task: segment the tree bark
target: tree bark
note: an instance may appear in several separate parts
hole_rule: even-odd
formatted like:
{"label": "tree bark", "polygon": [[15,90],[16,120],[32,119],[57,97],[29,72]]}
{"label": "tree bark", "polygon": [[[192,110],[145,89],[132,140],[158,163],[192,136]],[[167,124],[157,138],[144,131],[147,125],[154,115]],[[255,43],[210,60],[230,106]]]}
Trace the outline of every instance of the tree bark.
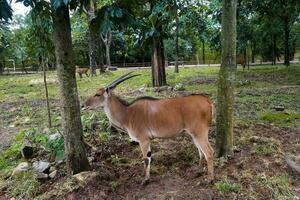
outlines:
{"label": "tree bark", "polygon": [[202,40],[202,63],[205,64],[206,62],[205,49],[205,42],[206,41]]}
{"label": "tree bark", "polygon": [[3,74],[4,70],[4,66],[2,62],[0,62],[0,74]]}
{"label": "tree bark", "polygon": [[178,62],[179,56],[179,43],[178,45],[179,39],[179,22],[178,9],[176,0],[175,0],[176,8],[176,19],[175,17],[176,21],[176,38],[175,42],[176,48],[175,63],[175,73],[179,73],[179,66]]}
{"label": "tree bark", "polygon": [[100,74],[101,74],[105,73],[105,69],[103,59],[104,61],[103,57],[104,53],[103,51],[103,47],[102,49],[103,45],[101,43],[100,37],[99,36],[97,40],[98,52],[99,64],[99,68]]}
{"label": "tree bark", "polygon": [[285,48],[284,63],[287,66],[291,65],[290,64],[289,60],[290,56],[289,47],[289,35],[290,31],[289,26],[289,21],[288,17],[285,17],[284,20],[284,38],[285,36],[284,44]]}
{"label": "tree bark", "polygon": [[90,24],[89,29],[89,59],[91,75],[96,75],[97,61],[97,33],[95,33],[92,29]]}
{"label": "tree bark", "polygon": [[251,51],[252,49],[251,58],[251,62],[254,63],[255,63],[256,49],[256,44],[254,41],[252,44]]}
{"label": "tree bark", "polygon": [[103,35],[101,33],[100,36],[105,46],[105,50],[106,62],[106,67],[110,67],[111,66],[110,53],[110,48],[112,37],[112,33],[110,29],[105,35],[105,37],[101,36]]}
{"label": "tree bark", "polygon": [[163,41],[161,37],[162,36],[154,37],[156,36],[152,37],[152,82],[153,86],[162,86],[168,84],[166,83],[165,66],[165,61],[164,52]]}
{"label": "tree bark", "polygon": [[48,89],[47,84],[46,71],[45,66],[45,62],[43,57],[42,59],[43,75],[44,84],[45,90],[46,103],[47,107],[48,121],[48,127],[50,128],[52,127],[51,118],[50,106],[49,101]]}
{"label": "tree bark", "polygon": [[222,52],[221,65],[219,75],[218,87],[217,102],[217,133],[216,144],[218,158],[225,155],[232,154],[233,150],[233,114],[234,92],[234,84],[236,69],[236,12],[237,0],[223,0],[222,28],[222,34],[221,38],[222,46]]}
{"label": "tree bark", "polygon": [[[92,1],[92,2],[89,2],[86,6],[86,12],[89,24],[89,46],[89,59],[91,75],[96,75],[97,61],[97,39],[98,35],[96,31],[92,29],[92,23],[91,25],[92,19],[93,19],[95,14],[94,14],[97,4],[96,6],[96,1]],[[93,3],[93,6],[89,5],[92,3]]]}
{"label": "tree bark", "polygon": [[69,11],[67,6],[63,5],[53,11],[53,20],[54,34],[55,50],[56,60],[61,102],[62,120],[62,126],[63,130],[67,170],[69,174],[75,174],[89,169],[90,167],[86,155],[83,138],[83,134],[80,113],[80,107],[78,97],[77,86],[75,76],[75,68],[73,58],[71,34]]}

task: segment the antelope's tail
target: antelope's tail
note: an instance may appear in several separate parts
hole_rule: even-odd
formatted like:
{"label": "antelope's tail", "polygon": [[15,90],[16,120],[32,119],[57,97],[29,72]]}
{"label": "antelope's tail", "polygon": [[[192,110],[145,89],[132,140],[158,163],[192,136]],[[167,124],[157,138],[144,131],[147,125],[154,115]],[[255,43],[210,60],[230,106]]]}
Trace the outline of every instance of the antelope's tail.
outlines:
{"label": "antelope's tail", "polygon": [[215,125],[216,123],[216,111],[213,101],[211,104],[211,125]]}

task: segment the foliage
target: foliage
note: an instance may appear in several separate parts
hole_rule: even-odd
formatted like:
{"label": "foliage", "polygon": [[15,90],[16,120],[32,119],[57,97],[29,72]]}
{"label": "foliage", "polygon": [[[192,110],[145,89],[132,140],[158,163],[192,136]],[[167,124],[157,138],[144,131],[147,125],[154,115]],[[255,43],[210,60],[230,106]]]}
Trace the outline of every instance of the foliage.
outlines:
{"label": "foliage", "polygon": [[39,190],[40,183],[38,182],[36,173],[32,172],[33,171],[29,171],[27,172],[23,172],[18,174],[14,177],[12,177],[8,180],[5,183],[6,191],[9,196],[15,197],[19,199],[30,199],[34,197],[38,194]]}
{"label": "foliage", "polygon": [[294,112],[280,112],[276,113],[268,112],[264,112],[260,114],[260,118],[265,121],[280,124],[294,124],[296,119],[299,119],[299,115]]}
{"label": "foliage", "polygon": [[217,189],[221,194],[221,195],[225,195],[226,193],[233,192],[237,193],[238,192],[241,190],[241,186],[239,184],[233,183],[226,178],[224,179],[219,181],[215,183],[215,186]]}

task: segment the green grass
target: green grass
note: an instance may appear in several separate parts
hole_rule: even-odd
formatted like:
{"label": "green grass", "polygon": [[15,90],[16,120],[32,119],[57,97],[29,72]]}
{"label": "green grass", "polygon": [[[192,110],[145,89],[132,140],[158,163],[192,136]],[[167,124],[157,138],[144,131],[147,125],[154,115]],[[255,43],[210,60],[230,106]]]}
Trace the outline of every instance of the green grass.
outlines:
{"label": "green grass", "polygon": [[235,193],[239,192],[241,190],[241,186],[238,184],[234,183],[230,181],[226,178],[224,179],[219,181],[215,183],[215,186],[222,196],[223,196],[228,193],[234,192]]}
{"label": "green grass", "polygon": [[268,189],[271,194],[272,194],[272,198],[278,200],[291,200],[296,199],[296,197],[293,191],[292,186],[290,182],[287,174],[282,174],[284,175],[269,177],[258,177],[259,184],[260,183],[264,188]]}
{"label": "green grass", "polygon": [[[257,66],[243,72],[239,68],[237,75],[235,93],[235,122],[239,124],[268,123],[284,127],[295,127],[295,122],[299,119],[300,107],[300,66],[291,66],[287,68],[283,66]],[[27,127],[37,127],[36,131],[31,138],[40,146],[55,155],[62,153],[63,145],[63,140],[50,144],[42,131],[47,125],[46,105],[45,101],[43,81],[41,73],[23,76],[0,76],[0,117],[7,120],[0,120],[0,126],[6,127],[14,125],[16,130],[21,131],[9,148],[0,153],[0,172],[9,171],[21,161],[20,150],[23,138],[28,136],[31,129]],[[217,88],[218,67],[195,67],[191,68],[180,68],[180,74],[173,73],[173,69],[166,69],[167,81],[170,86],[174,86],[178,83],[183,83],[185,90],[197,93],[209,93],[212,100],[216,102]],[[116,88],[115,93],[128,100],[132,100],[138,96],[153,96],[162,98],[175,95],[172,93],[160,93],[154,92],[150,89],[141,94],[133,92],[142,87],[147,88],[151,87],[151,69],[142,69],[133,72],[140,75],[121,84]],[[97,88],[102,87],[121,75],[130,71],[122,69],[117,71],[94,77],[85,78],[77,80],[79,97],[82,102],[95,92]],[[82,122],[85,132],[85,137],[91,136],[93,122],[100,122],[100,129],[96,135],[100,142],[107,142],[112,136],[107,132],[108,122],[103,113],[98,111],[82,112]],[[287,199],[293,195],[287,176],[277,176],[259,180],[263,187],[274,188],[273,195],[274,199]],[[59,105],[59,89],[56,80],[56,72],[49,72],[47,76],[49,83],[49,96],[51,100],[51,110],[54,129],[49,131],[60,130],[61,121]],[[25,179],[30,174],[24,174],[9,183],[21,185],[8,190],[10,195],[22,198],[30,198],[36,194],[38,186],[34,179]],[[254,144],[251,151],[259,156],[268,156],[280,150],[280,143],[272,142]],[[242,190],[242,186],[225,178],[215,184],[216,189],[223,195],[230,193],[238,193]],[[192,166],[198,162],[198,155],[193,148],[178,153]],[[116,165],[135,165],[136,161],[123,156],[111,156],[111,162]],[[249,137],[254,135],[253,131],[249,130],[239,138],[238,146],[242,148],[250,144]],[[168,168],[153,165],[152,169],[158,173],[162,171],[167,174]],[[273,108],[278,105],[283,106],[286,110],[282,112],[275,112]],[[111,186],[114,190],[119,187],[119,183],[112,181]]]}

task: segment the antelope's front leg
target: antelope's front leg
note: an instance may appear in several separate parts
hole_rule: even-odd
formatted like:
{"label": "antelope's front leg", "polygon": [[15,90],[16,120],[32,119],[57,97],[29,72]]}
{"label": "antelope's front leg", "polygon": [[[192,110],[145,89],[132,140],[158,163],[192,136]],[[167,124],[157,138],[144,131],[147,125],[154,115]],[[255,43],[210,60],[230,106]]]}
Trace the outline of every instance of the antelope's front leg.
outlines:
{"label": "antelope's front leg", "polygon": [[145,178],[143,182],[141,183],[144,185],[148,183],[150,178],[150,168],[151,158],[150,141],[148,140],[143,140],[139,142],[140,147],[142,151],[144,164],[145,171],[146,175],[145,173]]}

